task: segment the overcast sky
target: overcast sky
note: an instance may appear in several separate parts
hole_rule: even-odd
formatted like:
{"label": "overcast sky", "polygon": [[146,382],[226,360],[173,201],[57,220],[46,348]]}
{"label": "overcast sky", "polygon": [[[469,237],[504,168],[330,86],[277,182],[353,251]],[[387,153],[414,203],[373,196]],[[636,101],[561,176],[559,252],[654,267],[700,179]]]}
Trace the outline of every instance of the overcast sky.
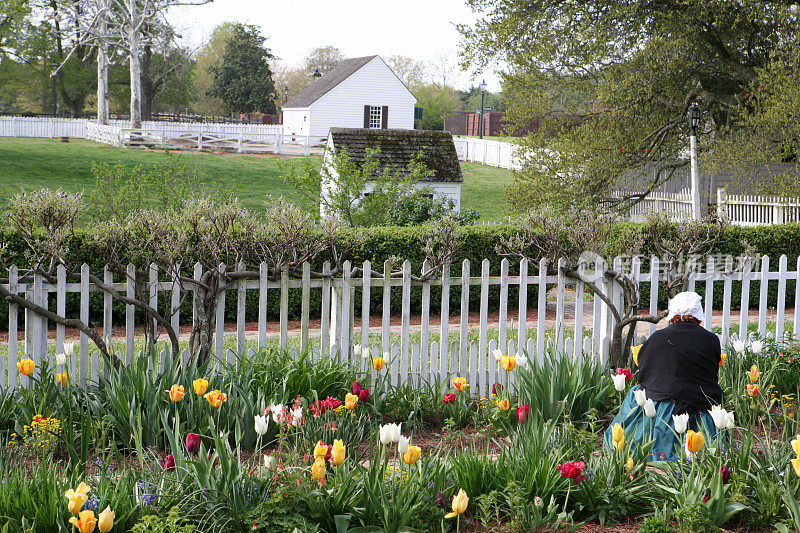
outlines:
{"label": "overcast sky", "polygon": [[[314,47],[331,45],[336,46],[349,58],[377,54],[382,56],[403,55],[425,61],[438,61],[441,56],[450,57],[451,63],[456,64],[460,37],[454,24],[472,22],[476,17],[462,0],[406,0],[400,1],[374,0],[215,0],[210,4],[199,6],[174,8],[168,17],[183,36],[186,43],[194,48],[201,46],[218,23],[233,21],[257,25],[268,39],[266,44],[276,56],[289,63],[299,65],[307,52]],[[473,75],[465,72],[459,74],[454,83],[458,88],[466,88],[472,83],[477,85],[484,76],[491,91],[499,90],[497,79],[490,71]]]}

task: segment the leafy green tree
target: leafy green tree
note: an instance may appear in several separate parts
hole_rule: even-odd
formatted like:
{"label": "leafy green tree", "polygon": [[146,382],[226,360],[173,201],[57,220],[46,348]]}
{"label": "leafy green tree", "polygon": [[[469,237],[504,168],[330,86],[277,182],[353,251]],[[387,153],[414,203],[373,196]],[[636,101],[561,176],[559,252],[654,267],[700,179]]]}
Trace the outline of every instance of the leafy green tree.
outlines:
{"label": "leafy green tree", "polygon": [[226,111],[224,103],[218,98],[209,96],[208,92],[213,84],[214,76],[211,67],[220,62],[225,49],[225,45],[233,35],[235,24],[231,22],[223,22],[213,29],[210,37],[197,54],[195,83],[196,99],[192,102],[191,107],[200,113],[210,115],[223,115]]}
{"label": "leafy green tree", "polygon": [[[736,3],[725,0],[666,0],[656,3],[622,0],[565,3],[558,0],[468,0],[468,4],[480,15],[476,24],[459,26],[465,40],[461,58],[477,70],[497,61],[508,66],[503,77],[503,91],[514,121],[521,126],[541,117],[541,128],[525,140],[528,158],[508,193],[512,204],[519,212],[541,203],[570,208],[610,201],[608,190],[634,179],[649,191],[689,165],[684,151],[688,145],[687,111],[692,103],[698,101],[704,117],[699,140],[700,152],[711,151],[720,133],[737,124],[742,101],[762,83],[760,76],[773,59],[797,46],[800,35],[800,12],[793,3],[780,0],[744,0]],[[554,107],[554,87],[562,99],[560,111]],[[629,197],[622,204],[637,200]]]}
{"label": "leafy green tree", "polygon": [[334,46],[331,45],[323,47],[318,47],[311,50],[304,58],[304,69],[308,75],[313,74],[317,68],[321,74],[325,74],[337,66],[345,59],[344,54]]}
{"label": "leafy green tree", "polygon": [[416,106],[423,108],[423,116],[421,125],[422,129],[431,130],[440,130],[444,129],[444,125],[447,118],[458,113],[462,108],[462,103],[455,89],[449,86],[443,86],[437,83],[432,83],[425,85],[421,85],[413,88],[413,92],[417,99]]}
{"label": "leafy green tree", "polygon": [[214,76],[213,82],[208,91],[209,95],[221,99],[229,111],[244,113],[259,111],[265,113],[275,113],[275,107],[273,99],[275,90],[269,62],[274,57],[264,45],[265,40],[256,26],[235,23],[231,36],[225,45],[225,49],[219,62],[209,68]]}

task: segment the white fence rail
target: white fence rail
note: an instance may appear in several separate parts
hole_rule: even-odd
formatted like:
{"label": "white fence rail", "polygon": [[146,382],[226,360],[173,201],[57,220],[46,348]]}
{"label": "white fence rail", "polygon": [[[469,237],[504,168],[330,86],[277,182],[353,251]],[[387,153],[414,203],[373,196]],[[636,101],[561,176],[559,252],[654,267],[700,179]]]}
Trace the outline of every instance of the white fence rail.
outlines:
{"label": "white fence rail", "polygon": [[86,138],[86,126],[88,121],[84,119],[21,117],[0,116],[0,137],[33,137],[52,138],[61,137]]}
{"label": "white fence rail", "polygon": [[[653,192],[649,194],[641,201],[630,207],[627,218],[635,222],[640,222],[644,220],[649,213],[655,212],[668,215],[679,220],[688,220],[692,218],[692,197],[690,191],[683,191],[678,193],[660,192]],[[620,197],[623,193],[614,193],[613,196]]]}
{"label": "white fence rail", "polygon": [[[371,263],[365,262],[356,277],[349,261],[344,264],[344,275],[312,280],[310,265],[304,264],[302,279],[291,279],[284,271],[276,281],[268,279],[267,265],[261,264],[258,277],[239,280],[235,288],[223,293],[218,301],[214,348],[216,360],[236,363],[239,355],[254,347],[267,347],[267,301],[280,301],[279,346],[289,347],[289,292],[298,290],[302,295],[299,338],[291,342],[297,352],[310,349],[315,357],[328,354],[341,360],[358,360],[356,346],[373,356],[390,353],[386,371],[395,384],[411,378],[446,379],[455,372],[468,378],[474,392],[485,396],[499,376],[492,352],[495,347],[506,353],[526,352],[532,359],[541,361],[548,347],[573,357],[597,356],[603,363],[608,356],[612,318],[601,300],[590,293],[583,281],[567,278],[563,273],[549,274],[546,260],[534,265],[524,260],[514,264],[503,258],[498,275],[490,275],[489,259],[476,266],[467,261],[444,269],[441,275],[424,282],[413,280],[411,262],[405,261],[400,272],[392,273],[392,264],[383,264],[382,276],[374,275]],[[730,312],[734,288],[741,288],[739,329],[747,331],[751,285],[758,282],[758,335],[767,335],[769,287],[777,287],[777,306],[770,314],[775,323],[769,332],[780,339],[789,328],[797,335],[800,327],[800,258],[793,272],[788,269],[787,256],[779,257],[777,270],[771,270],[769,257],[764,256],[759,267],[735,270],[733,258],[722,258],[722,266],[711,258],[705,268],[691,275],[690,289],[704,288],[706,316],[711,316],[713,296],[722,294],[721,339],[724,344],[737,317]],[[79,293],[81,320],[97,325],[104,337],[113,330],[112,295],[104,293],[102,316],[90,316],[89,296],[100,290],[90,282],[88,265],[84,265],[79,279],[69,280],[61,266],[55,283],[48,283],[40,276],[22,284],[18,268],[11,267],[6,288],[64,317],[68,293]],[[25,386],[28,378],[18,375],[16,362],[27,355],[39,364],[50,348],[62,351],[66,333],[64,326],[56,325],[54,342],[48,339],[47,320],[10,303],[9,312],[8,358],[0,356],[0,387],[15,386],[19,377]],[[181,323],[179,307],[185,288],[159,274],[158,267],[151,266],[147,285],[151,302],[169,301],[173,329]],[[95,381],[102,370],[101,358],[91,350],[88,337],[83,333],[68,370],[82,385]],[[625,263],[625,268],[639,285],[661,278],[658,258],[651,259],[646,269],[638,257]],[[225,298],[236,298],[235,350],[224,348]],[[248,293],[258,299],[257,339],[248,346],[245,331],[245,304]],[[134,307],[127,305],[125,315],[124,360],[129,363],[135,355]],[[311,291],[322,293],[319,334],[309,328]],[[107,270],[103,280],[123,294],[133,295],[135,279],[115,279]],[[499,312],[490,332],[489,291],[499,289]],[[650,298],[649,313],[656,313],[658,298],[664,288],[653,282],[645,289]],[[399,294],[402,312],[399,326],[390,324],[392,303]],[[412,329],[412,288],[421,285],[421,299]],[[372,302],[380,302],[380,327],[370,327]],[[478,319],[470,309],[470,291],[479,292]],[[445,297],[432,305],[431,287],[440,287]],[[650,335],[657,325],[641,323],[636,333]],[[24,315],[24,332],[16,331],[21,311]],[[793,302],[786,297],[789,288],[795,288]],[[195,266],[194,277],[202,275],[202,267]],[[619,302],[623,295],[613,292],[612,299]],[[617,258],[615,268],[622,268],[623,258]],[[451,310],[451,295],[459,303]],[[438,324],[431,323],[438,313]],[[355,313],[360,302],[360,317]]]}
{"label": "white fence rail", "polygon": [[463,161],[476,162],[491,166],[509,169],[517,170],[521,168],[521,164],[516,154],[518,147],[517,145],[510,143],[498,141],[456,137],[454,141],[459,160]]}
{"label": "white fence rail", "polygon": [[722,189],[717,189],[717,209],[733,224],[741,226],[759,226],[800,222],[800,200],[754,195],[742,195],[728,194]]}

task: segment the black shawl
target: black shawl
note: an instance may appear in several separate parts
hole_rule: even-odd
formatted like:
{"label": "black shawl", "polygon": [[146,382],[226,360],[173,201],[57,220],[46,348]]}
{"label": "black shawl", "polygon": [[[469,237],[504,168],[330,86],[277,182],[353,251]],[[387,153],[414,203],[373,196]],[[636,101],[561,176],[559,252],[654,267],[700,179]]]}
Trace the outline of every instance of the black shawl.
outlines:
{"label": "black shawl", "polygon": [[692,414],[707,410],[713,405],[719,405],[722,401],[722,391],[718,383],[718,374],[721,351],[719,338],[699,325],[688,322],[678,322],[653,333],[642,346],[638,356],[639,365],[638,382],[646,392],[647,397],[655,401],[670,400],[676,402],[675,414],[686,412]]}

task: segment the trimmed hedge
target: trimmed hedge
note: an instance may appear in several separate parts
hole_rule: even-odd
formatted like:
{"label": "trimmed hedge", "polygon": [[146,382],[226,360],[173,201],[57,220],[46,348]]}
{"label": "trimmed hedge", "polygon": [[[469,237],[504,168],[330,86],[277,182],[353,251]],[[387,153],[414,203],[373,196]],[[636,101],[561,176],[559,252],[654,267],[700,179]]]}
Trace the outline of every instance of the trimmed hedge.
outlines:
{"label": "trimmed hedge", "polygon": [[[714,253],[740,255],[744,249],[742,242],[746,241],[755,247],[759,254],[770,256],[772,270],[777,270],[777,259],[783,254],[787,255],[790,270],[794,270],[800,250],[800,223],[780,226],[749,228],[730,226],[715,247]],[[421,228],[415,227],[375,228],[370,237],[364,244],[353,249],[347,258],[357,267],[367,260],[371,261],[373,270],[382,271],[384,261],[393,256],[411,260],[414,274],[419,273],[424,259],[420,238]],[[455,258],[451,277],[461,277],[460,263],[465,259],[470,260],[470,276],[480,275],[481,263],[486,257],[492,262],[490,272],[494,276],[499,275],[501,261],[494,249],[502,238],[514,235],[516,227],[509,225],[467,226],[463,228],[464,245]],[[21,267],[26,266],[24,244],[19,236],[9,230],[0,233],[11,254],[19,258],[16,262]],[[88,263],[94,273],[102,272],[106,260],[92,246],[82,245],[77,260]],[[301,289],[292,289],[289,296],[290,317],[299,318],[301,304]],[[93,322],[102,316],[102,294],[91,293],[90,317]],[[249,291],[246,308],[248,321],[257,318],[257,292]],[[278,303],[277,291],[272,291],[268,300],[268,316],[271,321],[278,318]],[[78,294],[69,294],[67,304],[67,315],[77,317],[79,310]],[[236,320],[236,293],[226,299],[226,320]],[[643,228],[640,224],[622,223],[617,227],[620,237],[630,232],[640,232]],[[372,313],[380,313],[382,288],[372,288]],[[319,291],[311,291],[311,316],[319,316],[321,299]],[[431,287],[432,313],[438,312],[441,291],[440,287]],[[121,324],[124,316],[124,304],[114,303],[114,323]],[[460,286],[451,289],[451,309],[457,309],[460,304]],[[759,282],[751,282],[751,307],[758,305]],[[412,309],[419,309],[422,290],[416,286],[412,291]],[[470,306],[479,305],[480,289],[474,286],[470,290]],[[7,328],[8,306],[0,306],[0,328]],[[722,301],[722,282],[715,285],[715,308],[720,308]],[[393,288],[393,310],[400,310],[400,287]],[[490,290],[490,304],[495,309],[499,298],[499,286]],[[770,307],[776,303],[777,283],[772,282],[769,291]],[[795,287],[793,283],[787,283],[787,305],[793,302]],[[191,316],[191,304],[188,300],[180,312],[184,320]],[[734,309],[738,309],[740,300],[739,290],[734,289],[731,301]],[[518,273],[518,261],[511,259],[510,275]],[[517,301],[516,286],[509,289],[510,301]],[[360,313],[360,290],[356,290],[356,312]],[[318,270],[326,257],[319,257],[313,267]],[[653,247],[645,243],[643,254],[650,255]],[[531,287],[529,301],[536,296],[536,287]],[[705,283],[701,283],[695,288],[702,294]],[[643,298],[650,292],[643,283]],[[159,304],[166,308],[168,295]],[[79,233],[79,239],[84,240],[88,233]],[[659,304],[663,308],[667,302],[665,296]],[[528,271],[534,273],[537,267],[533,264]],[[55,308],[54,294],[50,307]],[[645,261],[642,269],[648,268]]]}

